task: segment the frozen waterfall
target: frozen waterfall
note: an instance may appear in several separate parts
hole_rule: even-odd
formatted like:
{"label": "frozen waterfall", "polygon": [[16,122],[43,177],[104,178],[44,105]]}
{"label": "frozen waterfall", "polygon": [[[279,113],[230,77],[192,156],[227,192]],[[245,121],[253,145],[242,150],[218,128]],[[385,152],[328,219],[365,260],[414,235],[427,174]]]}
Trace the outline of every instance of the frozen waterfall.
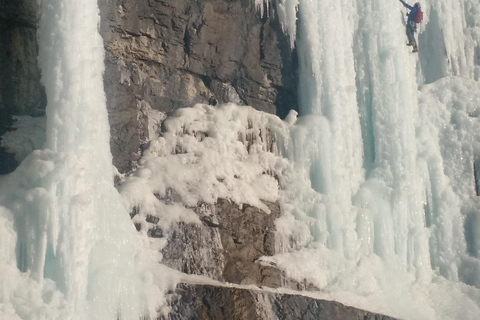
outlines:
{"label": "frozen waterfall", "polygon": [[[287,155],[310,181],[311,188],[285,187],[298,201],[279,224],[284,231],[286,244],[292,236],[297,244],[310,249],[303,255],[302,250],[267,259],[281,265],[294,277],[305,277],[340,300],[349,291],[374,301],[379,289],[390,310],[405,319],[476,319],[480,305],[480,204],[476,191],[480,125],[478,118],[480,103],[478,76],[480,68],[477,56],[480,38],[480,4],[476,1],[442,1],[421,3],[426,18],[419,28],[419,54],[413,54],[406,44],[404,21],[405,9],[398,1],[352,0],[328,1],[286,0],[269,3],[278,10],[283,28],[297,46],[300,62],[300,119],[291,131],[294,143]],[[303,259],[302,268],[290,262]],[[263,0],[256,4],[265,11]],[[295,8],[298,14],[286,14]],[[376,308],[384,303],[376,302]]]}
{"label": "frozen waterfall", "polygon": [[[274,13],[299,56],[300,116],[291,113],[285,121],[249,108],[230,104],[218,107],[202,105],[181,109],[164,122],[164,136],[152,140],[135,173],[125,179],[119,193],[113,186],[113,172],[109,142],[109,127],[102,79],[104,52],[98,29],[99,19],[96,0],[43,0],[39,34],[39,61],[48,98],[45,148],[29,154],[15,172],[0,178],[0,319],[133,319],[156,314],[158,305],[165,301],[168,279],[175,276],[158,264],[160,244],[137,234],[127,211],[139,208],[133,222],[141,224],[148,213],[167,225],[173,222],[201,223],[191,208],[200,202],[212,204],[220,197],[268,211],[262,200],[281,203],[282,215],[277,221],[277,255],[261,259],[282,269],[288,277],[307,282],[317,288],[316,297],[338,300],[346,304],[408,320],[476,320],[480,312],[480,30],[480,3],[476,0],[442,0],[421,2],[425,18],[418,31],[419,54],[406,47],[405,8],[397,1],[361,0],[254,0],[261,14]],[[268,131],[277,136],[269,150],[256,140],[246,148],[247,137]],[[184,204],[160,202],[159,198],[171,189],[175,190]],[[198,133],[209,133],[204,138],[191,137]],[[171,154],[178,147],[182,152]]]}
{"label": "frozen waterfall", "polygon": [[[35,151],[27,157],[16,171],[0,183],[0,213],[2,241],[1,269],[0,318],[5,319],[140,319],[140,306],[135,256],[135,230],[113,184],[113,172],[109,141],[110,137],[102,75],[104,54],[103,43],[97,29],[99,18],[97,4],[95,0],[66,1],[44,0],[41,6],[42,10],[39,31],[39,63],[42,70],[42,80],[48,95],[46,149]],[[16,232],[11,231],[14,225]]]}

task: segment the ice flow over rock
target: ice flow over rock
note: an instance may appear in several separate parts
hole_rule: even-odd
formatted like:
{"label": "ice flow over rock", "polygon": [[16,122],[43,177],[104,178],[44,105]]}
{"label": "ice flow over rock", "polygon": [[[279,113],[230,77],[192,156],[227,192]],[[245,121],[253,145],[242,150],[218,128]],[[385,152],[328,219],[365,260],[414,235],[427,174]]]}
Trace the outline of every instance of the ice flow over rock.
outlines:
{"label": "ice flow over rock", "polygon": [[[39,34],[42,75],[48,99],[45,149],[32,152],[13,174],[0,178],[0,274],[0,316],[7,319],[137,319],[147,311],[154,315],[156,308],[140,302],[143,293],[160,304],[164,301],[155,258],[145,271],[137,265],[148,249],[136,246],[138,239],[122,203],[163,209],[161,214],[190,222],[198,221],[189,208],[202,201],[209,203],[221,196],[236,202],[261,206],[261,200],[279,201],[283,212],[277,223],[278,255],[262,260],[283,269],[289,277],[307,281],[319,289],[318,296],[405,319],[477,319],[480,309],[480,217],[478,175],[480,97],[478,51],[480,36],[480,3],[470,0],[459,2],[451,0],[421,3],[426,17],[418,35],[420,53],[413,55],[405,45],[404,12],[400,3],[368,0],[313,1],[291,0],[256,3],[262,11],[275,9],[292,46],[297,46],[300,66],[300,118],[291,115],[285,121],[234,105],[217,108],[206,106],[180,110],[166,123],[166,134],[152,143],[136,174],[126,179],[147,186],[124,194],[122,200],[113,187],[105,98],[102,88],[103,48],[97,31],[98,11],[95,1],[42,1],[42,17]],[[254,143],[252,151],[239,143],[253,119],[277,135],[275,148],[268,150]],[[184,206],[158,204],[156,194],[176,189]],[[192,175],[208,168],[212,156],[230,161],[220,162],[203,181]],[[197,132],[209,132],[206,140]],[[188,165],[189,176],[182,175]],[[153,173],[164,176],[156,180]],[[174,152],[180,142],[181,150]]]}
{"label": "ice flow over rock", "polygon": [[1,180],[0,187],[2,238],[0,314],[2,319],[139,319],[140,315],[140,302],[138,294],[139,277],[136,271],[134,228],[113,184],[112,160],[109,145],[109,129],[102,75],[104,54],[103,43],[97,29],[99,18],[96,1],[87,0],[73,1],[43,1],[38,35],[39,39],[39,62],[48,99],[45,149],[32,152],[14,173]]}
{"label": "ice flow over rock", "polygon": [[267,260],[284,266],[290,275],[308,279],[340,300],[354,292],[358,295],[357,304],[368,296],[370,307],[388,308],[391,313],[405,319],[444,319],[475,318],[479,307],[479,250],[478,153],[479,63],[475,56],[480,38],[479,2],[473,1],[421,2],[426,19],[419,27],[419,54],[412,54],[405,43],[404,9],[400,3],[368,0],[318,1],[287,0],[283,1],[257,1],[260,10],[278,9],[280,22],[298,50],[300,70],[300,116],[296,126],[290,129],[293,145],[287,155],[311,184],[306,188],[282,186],[295,194],[278,222],[279,230],[309,250],[282,254]]}

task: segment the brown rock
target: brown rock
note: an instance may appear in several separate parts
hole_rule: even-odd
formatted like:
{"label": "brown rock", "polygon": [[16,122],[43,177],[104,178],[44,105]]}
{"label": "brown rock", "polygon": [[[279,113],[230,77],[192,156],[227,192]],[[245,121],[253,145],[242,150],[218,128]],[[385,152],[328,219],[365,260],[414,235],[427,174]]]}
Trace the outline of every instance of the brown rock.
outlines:
{"label": "brown rock", "polygon": [[[110,1],[100,0],[101,32],[106,49],[104,81],[111,126],[113,162],[120,172],[129,172],[141,155],[141,146],[149,140],[150,133],[141,106],[146,105],[160,112],[167,113],[178,108],[191,106],[198,102],[214,104],[228,102],[250,105],[260,110],[285,116],[289,110],[296,107],[296,57],[276,20],[258,15],[251,0],[116,0]],[[38,6],[36,0],[0,0],[0,41],[4,44],[0,49],[0,93],[0,135],[10,129],[12,115],[42,115],[46,105],[45,93],[40,81],[40,74],[36,61],[38,50],[36,39],[36,30],[38,22]],[[8,163],[8,156],[0,151],[1,165]],[[10,171],[16,166],[13,162],[5,171]]]}
{"label": "brown rock", "polygon": [[344,305],[338,302],[315,299],[299,295],[273,293],[260,290],[254,290],[206,285],[179,284],[170,302],[172,310],[169,315],[159,319],[180,320],[202,320],[213,319],[248,320],[267,320],[272,319],[291,320],[295,319],[302,320],[394,320],[394,318],[365,311]]}
{"label": "brown rock", "polygon": [[166,113],[181,107],[187,107],[199,102],[214,104],[228,102],[249,105],[264,111],[284,115],[292,108],[296,108],[296,53],[290,50],[287,39],[274,19],[258,16],[252,1],[201,0],[115,0],[99,2],[102,19],[101,33],[105,40],[106,54],[105,90],[106,90],[112,130],[112,148],[114,163],[121,172],[129,171],[138,159],[141,144],[146,142],[145,129],[138,121],[137,101],[146,101],[153,109]]}
{"label": "brown rock", "polygon": [[[274,221],[279,215],[279,205],[274,203],[266,203],[272,213],[268,214],[257,208],[245,204],[241,209],[237,204],[220,198],[216,205],[200,205],[196,210],[202,221],[201,225],[178,223],[167,231],[167,246],[162,250],[163,258],[162,263],[168,266],[188,274],[197,274],[204,275],[216,280],[242,284],[266,285],[283,281],[281,273],[270,271],[269,276],[265,275],[264,269],[270,270],[275,268],[258,264],[257,259],[265,255],[271,255],[275,254]],[[262,283],[262,279],[268,279],[266,283]]]}
{"label": "brown rock", "polygon": [[270,215],[257,208],[247,205],[239,206],[222,199],[220,199],[216,206],[216,210],[220,226],[220,233],[224,251],[225,261],[225,266],[223,274],[224,281],[242,284],[254,284],[261,285],[261,277],[262,266],[256,260],[265,255],[273,255],[275,252],[275,228],[274,221],[280,214],[279,204],[275,203],[265,203],[271,211]]}

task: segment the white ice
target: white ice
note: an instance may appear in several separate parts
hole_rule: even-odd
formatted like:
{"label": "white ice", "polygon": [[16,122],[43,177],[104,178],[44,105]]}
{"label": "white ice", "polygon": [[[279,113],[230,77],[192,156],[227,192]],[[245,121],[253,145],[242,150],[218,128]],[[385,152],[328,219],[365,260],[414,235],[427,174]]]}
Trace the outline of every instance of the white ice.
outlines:
{"label": "white ice", "polygon": [[240,205],[247,204],[260,208],[269,214],[269,210],[262,200],[273,202],[279,200],[279,186],[274,176],[280,174],[287,161],[276,154],[276,143],[273,139],[276,132],[279,137],[285,133],[288,125],[275,116],[257,111],[250,107],[241,107],[231,104],[215,107],[199,104],[192,108],[179,109],[163,123],[165,130],[159,138],[151,141],[149,147],[142,157],[137,170],[123,181],[119,188],[127,207],[131,210],[137,209],[138,215],[133,219],[142,225],[148,215],[158,217],[164,228],[176,221],[200,222],[191,208],[200,203],[213,204],[220,198],[227,199]]}
{"label": "white ice", "polygon": [[[113,185],[112,160],[109,145],[109,128],[103,84],[104,56],[103,42],[97,30],[99,22],[97,3],[93,0],[67,1],[46,0],[41,3],[42,10],[38,34],[39,40],[39,63],[48,100],[46,133],[38,134],[37,125],[32,119],[19,119],[16,132],[3,138],[3,145],[15,153],[18,160],[25,158],[16,171],[0,179],[0,225],[2,237],[0,266],[2,270],[0,304],[0,319],[138,319],[150,310],[139,290],[144,284],[152,294],[152,288],[141,271],[145,262],[137,251],[136,232],[119,194]],[[29,141],[23,134],[29,131],[37,135]],[[29,147],[37,149],[25,157]],[[150,296],[162,299],[161,293]]]}
{"label": "white ice", "polygon": [[[307,281],[319,288],[318,296],[405,319],[477,319],[480,312],[480,174],[480,121],[480,69],[478,57],[480,38],[480,4],[477,0],[421,2],[426,17],[419,29],[419,54],[412,54],[406,44],[404,25],[405,10],[398,1],[358,0],[295,0],[255,1],[261,14],[277,14],[292,47],[296,45],[300,62],[300,117],[293,111],[284,121],[248,107],[199,105],[180,110],[163,122],[165,130],[159,138],[155,129],[163,118],[157,113],[152,120],[149,145],[135,172],[123,179],[118,194],[113,184],[105,99],[102,88],[103,46],[97,31],[98,15],[96,0],[44,1],[40,32],[40,62],[48,99],[46,137],[30,137],[38,132],[27,118],[19,119],[16,132],[3,137],[1,144],[23,161],[14,173],[0,178],[0,274],[0,317],[8,319],[117,319],[138,319],[140,314],[155,314],[159,303],[165,302],[165,292],[174,286],[176,275],[159,265],[158,252],[166,242],[146,238],[147,216],[155,216],[163,228],[176,221],[200,223],[191,207],[201,203],[213,203],[221,197],[241,205],[250,204],[269,212],[263,201],[279,201],[283,214],[277,221],[277,256],[262,259],[262,263],[275,264],[293,278]],[[133,219],[142,229],[136,233],[127,213],[137,212]]]}
{"label": "white ice", "polygon": [[[480,270],[479,237],[479,203],[476,192],[479,122],[478,48],[480,37],[479,2],[475,1],[450,1],[422,2],[425,19],[419,30],[419,55],[412,54],[405,45],[404,20],[405,10],[399,2],[361,0],[357,1],[287,1],[278,1],[297,5],[297,30],[295,39],[300,60],[300,90],[301,116],[297,126],[291,129],[294,144],[288,156],[294,160],[301,173],[310,178],[311,187],[283,186],[295,201],[286,203],[278,227],[286,237],[280,247],[288,252],[292,237],[297,247],[310,247],[309,252],[285,253],[267,261],[284,267],[292,277],[309,279],[321,289],[337,296],[348,293],[371,298],[370,310],[380,306],[389,313],[407,319],[476,319],[480,308],[478,275]],[[340,300],[359,303],[352,296]]]}

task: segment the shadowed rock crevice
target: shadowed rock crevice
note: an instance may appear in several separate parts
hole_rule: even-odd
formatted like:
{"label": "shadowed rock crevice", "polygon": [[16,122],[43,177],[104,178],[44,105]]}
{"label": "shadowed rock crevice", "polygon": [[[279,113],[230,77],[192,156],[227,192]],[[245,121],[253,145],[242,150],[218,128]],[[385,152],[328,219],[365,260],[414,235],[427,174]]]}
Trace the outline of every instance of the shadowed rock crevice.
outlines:
{"label": "shadowed rock crevice", "polygon": [[[45,89],[40,82],[40,71],[37,65],[38,46],[36,36],[38,20],[38,5],[36,0],[0,0],[0,109],[0,136],[10,130],[13,122],[12,117],[25,115],[36,116],[44,114],[46,103]],[[14,170],[17,164],[12,155],[6,152],[4,148],[0,147],[0,174],[8,173]]]}

